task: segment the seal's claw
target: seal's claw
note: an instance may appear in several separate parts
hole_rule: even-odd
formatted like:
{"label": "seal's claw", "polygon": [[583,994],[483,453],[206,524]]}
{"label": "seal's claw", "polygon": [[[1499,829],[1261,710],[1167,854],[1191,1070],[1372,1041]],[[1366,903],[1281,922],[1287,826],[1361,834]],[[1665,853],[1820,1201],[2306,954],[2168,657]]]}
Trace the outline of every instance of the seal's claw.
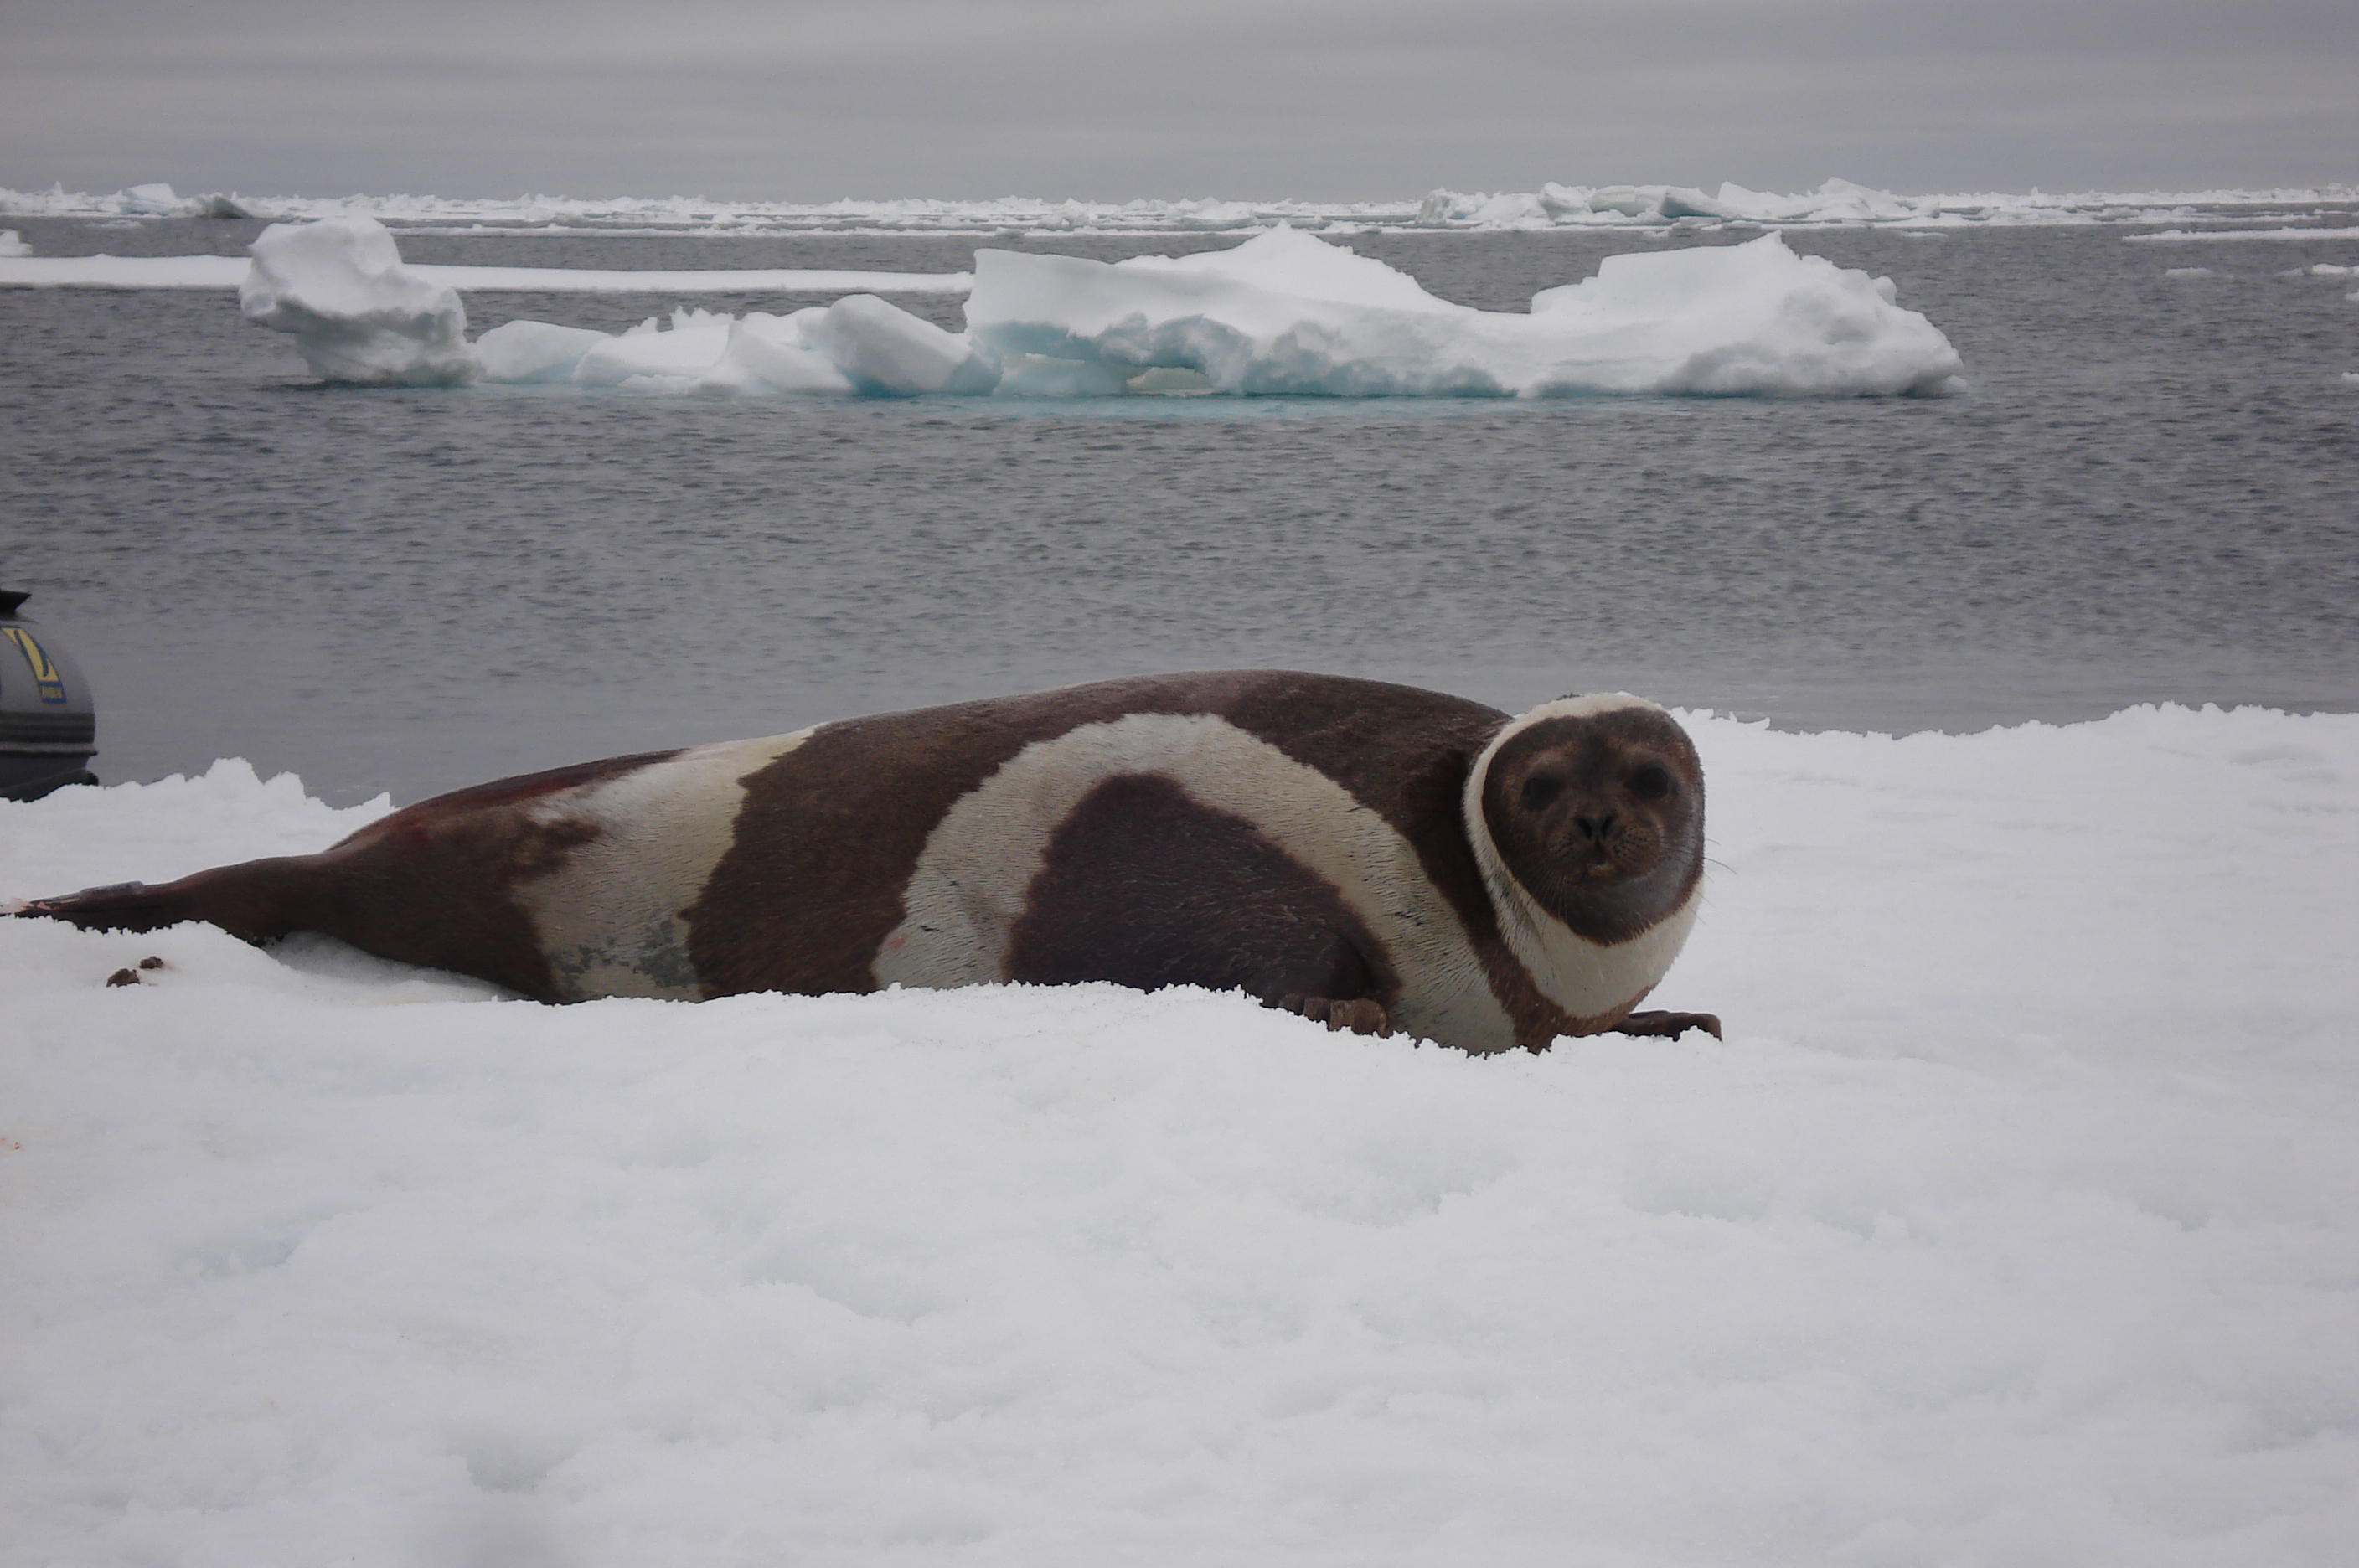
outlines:
{"label": "seal's claw", "polygon": [[1277,1009],[1324,1023],[1331,1031],[1347,1029],[1357,1035],[1387,1037],[1392,1033],[1388,1016],[1382,1005],[1369,998],[1339,999],[1288,994],[1273,1004]]}
{"label": "seal's claw", "polygon": [[1633,1012],[1614,1027],[1614,1031],[1628,1036],[1678,1038],[1690,1029],[1701,1029],[1717,1040],[1723,1038],[1722,1024],[1716,1014],[1662,1011]]}

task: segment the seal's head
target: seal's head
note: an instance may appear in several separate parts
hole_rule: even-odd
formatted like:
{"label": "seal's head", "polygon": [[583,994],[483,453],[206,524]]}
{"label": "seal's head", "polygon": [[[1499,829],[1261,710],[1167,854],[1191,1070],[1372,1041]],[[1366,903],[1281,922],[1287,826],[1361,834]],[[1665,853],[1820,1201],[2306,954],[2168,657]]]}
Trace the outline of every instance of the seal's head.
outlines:
{"label": "seal's head", "polygon": [[1643,700],[1619,693],[1560,699],[1515,719],[1495,736],[1474,766],[1465,801],[1466,821],[1496,901],[1516,906],[1526,919],[1549,918],[1593,944],[1625,943],[1690,909],[1701,874],[1704,789],[1700,760],[1687,735],[1668,713]]}

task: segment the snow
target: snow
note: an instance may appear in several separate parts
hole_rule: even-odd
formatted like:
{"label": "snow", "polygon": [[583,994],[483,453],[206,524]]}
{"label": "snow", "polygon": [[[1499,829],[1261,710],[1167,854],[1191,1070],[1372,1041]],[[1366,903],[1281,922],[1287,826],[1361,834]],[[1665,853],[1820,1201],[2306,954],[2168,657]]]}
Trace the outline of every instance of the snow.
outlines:
{"label": "snow", "polygon": [[[1412,278],[1385,263],[1281,224],[1233,248],[1171,256],[1143,255],[1117,263],[1120,290],[1139,275],[1169,275],[1174,281],[1213,279],[1266,293],[1317,299],[1343,306],[1446,315],[1458,309],[1429,293]],[[1010,275],[1010,264],[1036,260],[1069,260],[1006,252],[989,252],[1002,278]]]}
{"label": "snow", "polygon": [[465,313],[455,290],[418,277],[402,265],[393,237],[381,224],[366,218],[336,218],[306,224],[272,224],[252,243],[253,263],[238,294],[241,311],[250,322],[293,335],[307,364],[322,380],[384,386],[448,386],[470,380],[479,368],[464,336]]}
{"label": "snow", "polygon": [[1389,267],[1281,226],[1227,251],[1114,262],[981,249],[966,316],[977,344],[996,355],[1029,354],[1122,366],[1189,368],[1225,393],[1354,396],[1506,395],[1529,397],[1583,392],[1884,394],[1947,390],[1963,367],[1945,337],[1919,314],[1898,309],[1889,282],[1793,252],[1774,234],[1745,244],[1605,257],[1595,278],[1537,295],[1529,314],[1483,311],[1438,300]]}
{"label": "snow", "polygon": [[[1227,996],[1086,987],[545,1007],[302,940],[261,953],[202,927],[131,937],[0,920],[0,1515],[24,1563],[1166,1563],[2333,1564],[2359,1530],[2359,1084],[2347,937],[2359,912],[2359,717],[2140,708],[2096,724],[1908,737],[1794,734],[1687,714],[1712,779],[1711,907],[1660,1001],[1722,1011],[1728,1041],[1598,1039],[1494,1059],[1334,1035]],[[0,897],[316,848],[385,808],[336,811],[227,762],[202,777],[0,804]],[[102,982],[151,953],[168,964],[131,987]]]}
{"label": "snow", "polygon": [[16,230],[0,230],[0,258],[16,258],[28,257],[33,254],[31,246],[22,240]]}
{"label": "snow", "polygon": [[2163,276],[2167,278],[2208,278],[2218,276],[2213,269],[2201,267],[2169,267],[2164,270]]}
{"label": "snow", "polygon": [[162,184],[107,194],[0,190],[0,215],[80,217],[264,217],[290,220],[363,215],[440,233],[690,233],[720,238],[795,233],[1247,233],[1282,221],[1302,228],[1370,229],[1416,226],[1478,231],[1607,225],[1658,227],[1678,223],[1992,225],[2038,223],[2136,224],[2234,221],[2239,210],[2303,208],[2359,201],[2359,188],[2352,185],[2202,191],[1897,193],[1832,178],[1810,191],[1777,195],[1723,181],[1714,191],[1669,184],[1541,185],[1538,191],[1462,192],[1437,189],[1421,200],[1343,202],[1291,200],[1139,199],[1124,201],[1008,197],[982,200],[843,200],[821,203],[726,201],[684,196],[589,199],[540,195],[483,200],[411,194],[255,197],[223,192],[181,199]]}

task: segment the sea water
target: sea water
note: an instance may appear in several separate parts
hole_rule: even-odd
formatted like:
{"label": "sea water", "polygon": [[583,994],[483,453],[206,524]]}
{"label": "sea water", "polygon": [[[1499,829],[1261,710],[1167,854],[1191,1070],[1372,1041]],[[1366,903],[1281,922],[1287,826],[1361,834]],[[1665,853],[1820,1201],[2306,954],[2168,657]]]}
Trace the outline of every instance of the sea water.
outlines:
{"label": "sea water", "polygon": [[[1514,709],[1563,691],[1620,689],[1803,728],[1910,730],[2092,717],[2139,702],[2359,706],[2359,314],[2348,278],[2288,275],[2314,262],[2359,262],[2350,241],[2127,244],[2118,229],[2049,228],[1924,234],[1891,230],[1789,230],[1793,248],[1886,277],[1959,347],[1973,389],[1952,399],[1591,398],[1544,402],[1187,398],[743,400],[503,388],[388,392],[319,387],[283,338],[245,326],[227,294],[0,290],[10,441],[0,512],[0,581],[69,642],[98,689],[103,780],[149,779],[239,755],[341,802],[388,789],[398,799],[589,757],[785,730],[831,717],[1134,672],[1239,664],[1307,668],[1438,686]],[[483,237],[406,235],[408,261],[592,267],[963,268],[979,243],[1109,258],[1234,243],[1216,236]],[[1744,229],[1651,240],[1636,234],[1376,234],[1345,240],[1455,301],[1507,310],[1625,250],[1751,238]],[[256,223],[19,222],[38,255],[237,252]],[[653,296],[473,295],[473,329],[523,317],[615,330],[671,304]],[[689,300],[707,310],[782,311],[823,297],[744,296]],[[954,328],[961,301],[912,295],[899,303]]]}

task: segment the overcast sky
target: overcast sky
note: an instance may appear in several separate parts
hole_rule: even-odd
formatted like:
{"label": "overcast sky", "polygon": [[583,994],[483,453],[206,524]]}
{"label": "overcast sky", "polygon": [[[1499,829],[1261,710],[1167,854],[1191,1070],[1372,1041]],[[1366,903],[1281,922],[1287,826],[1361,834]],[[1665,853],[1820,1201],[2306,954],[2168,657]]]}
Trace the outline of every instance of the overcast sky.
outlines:
{"label": "overcast sky", "polygon": [[1897,191],[2170,189],[2359,181],[2359,0],[0,0],[0,185],[101,191],[160,179],[189,193],[701,194],[736,200],[921,196],[1413,198],[1430,189],[1534,190],[1544,180],[1808,188],[1832,174]]}

